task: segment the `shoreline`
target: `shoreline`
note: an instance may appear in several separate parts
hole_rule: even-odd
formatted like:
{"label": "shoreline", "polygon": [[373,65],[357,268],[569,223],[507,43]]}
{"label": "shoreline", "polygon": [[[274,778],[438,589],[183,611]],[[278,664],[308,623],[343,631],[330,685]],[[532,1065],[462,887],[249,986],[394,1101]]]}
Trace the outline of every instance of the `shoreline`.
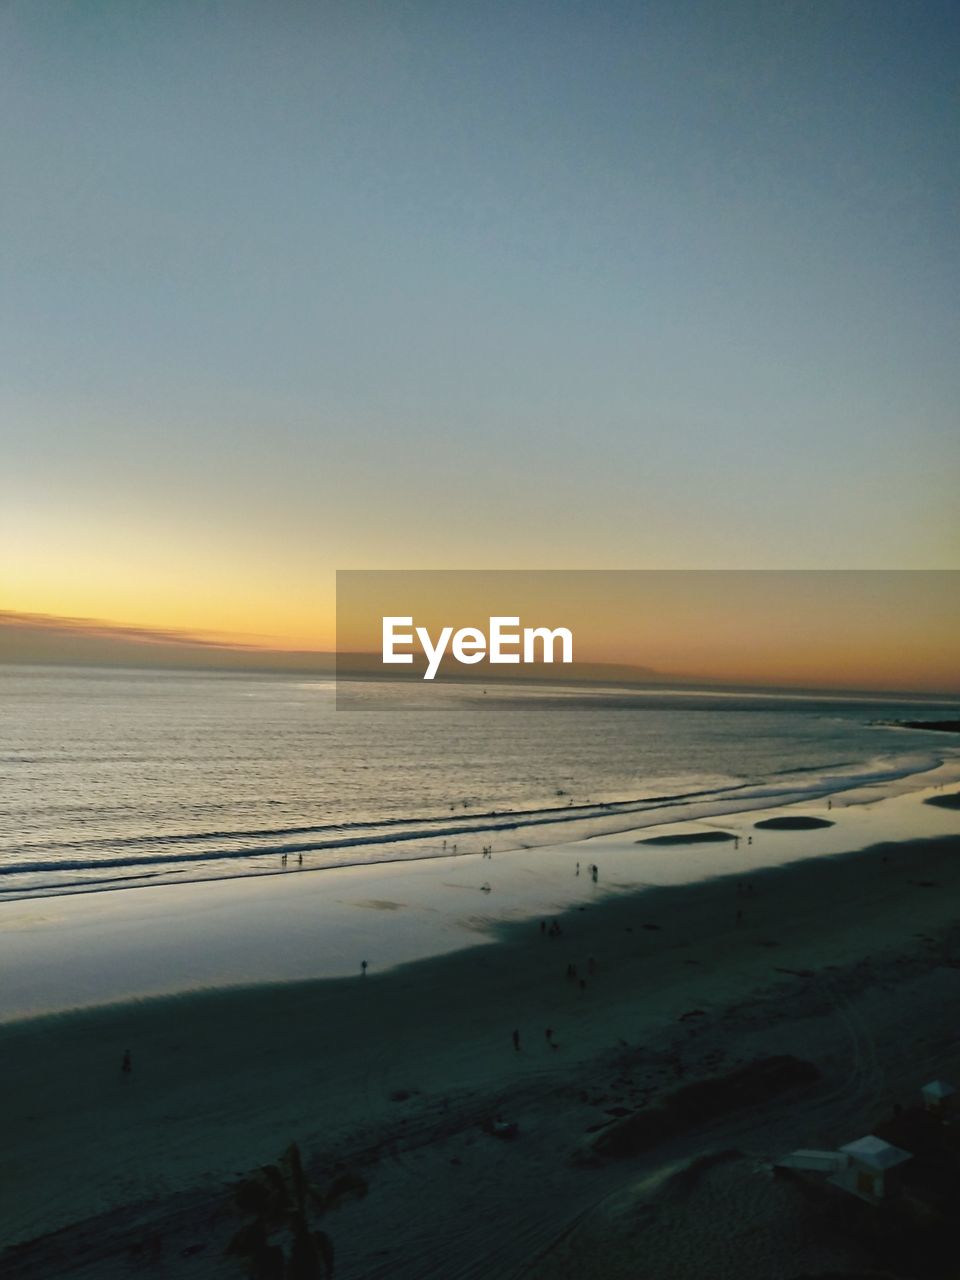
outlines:
{"label": "shoreline", "polygon": [[[480,1119],[513,1107],[529,1140],[519,1170],[551,1151],[563,1151],[562,1171],[549,1174],[576,1199],[622,1181],[632,1169],[578,1174],[569,1161],[594,1123],[610,1121],[589,1099],[600,1091],[631,1108],[678,1078],[692,1078],[759,1047],[798,1050],[845,1079],[844,1053],[870,1031],[871,1019],[905,1027],[932,1014],[920,987],[942,1000],[960,965],[960,835],[873,845],[860,851],[751,870],[752,893],[744,897],[735,875],[616,894],[559,915],[562,937],[546,939],[529,919],[500,922],[495,943],[431,957],[368,976],[262,985],[157,998],[17,1021],[0,1027],[0,1086],[8,1108],[8,1140],[0,1175],[5,1241],[26,1241],[86,1220],[104,1248],[135,1235],[144,1216],[166,1222],[182,1195],[192,1204],[222,1200],[228,1178],[277,1156],[289,1141],[298,1140],[313,1162],[361,1164],[385,1215],[375,1231],[359,1206],[331,1214],[329,1229],[347,1254],[346,1276],[423,1275],[397,1257],[391,1204],[413,1213],[408,1167],[395,1154],[417,1132],[431,1183],[450,1175],[450,1160],[476,1164],[476,1194],[502,1221],[505,1194],[524,1199],[502,1145],[475,1137]],[[915,1050],[903,1067],[944,1075],[960,1067],[960,1037],[949,1031],[940,1056]],[[74,1274],[62,1260],[44,1272],[42,1242],[7,1258],[10,1276]],[[81,1186],[65,1176],[78,1149],[90,1154],[90,1169]],[[371,1269],[376,1246],[391,1252],[395,1272]],[[183,1276],[222,1274],[209,1255],[198,1271],[183,1264]],[[120,1056],[129,1046],[135,1065],[129,1081],[119,1074]],[[563,976],[571,961],[586,978],[586,991]],[[621,1059],[631,1061],[632,1090],[609,1083],[625,1074]],[[124,1259],[95,1274],[127,1276]],[[850,1125],[857,1123],[862,1099],[850,1097]],[[465,1224],[462,1205],[450,1218],[450,1231]],[[793,1145],[810,1145],[815,1135],[802,1129]],[[555,1217],[535,1196],[532,1212]],[[515,1027],[522,1033],[519,1054],[509,1040]]]}
{"label": "shoreline", "polygon": [[[502,924],[554,915],[616,896],[734,874],[754,875],[766,866],[838,855],[890,840],[949,834],[958,828],[950,810],[924,804],[960,776],[960,765],[956,761],[929,772],[822,798],[765,808],[750,804],[731,813],[696,815],[557,845],[514,849],[485,860],[479,850],[432,858],[319,870],[297,868],[259,876],[141,887],[138,893],[107,891],[0,903],[0,967],[6,976],[0,999],[0,1024],[49,1013],[204,989],[353,976],[366,957],[372,972],[498,940]],[[756,822],[803,814],[821,824],[829,813],[831,822],[820,830],[793,832],[760,831]],[[586,868],[601,862],[599,883],[591,883]],[[717,843],[718,831],[733,838]]]}
{"label": "shoreline", "polygon": [[[772,778],[674,794],[581,803],[542,809],[492,811],[451,818],[448,814],[414,818],[393,818],[348,824],[342,828],[415,827],[392,834],[344,836],[329,840],[297,841],[241,850],[220,849],[199,854],[141,855],[75,864],[65,860],[0,868],[0,904],[111,892],[119,890],[224,882],[285,874],[274,865],[278,857],[308,855],[310,871],[335,871],[363,867],[389,867],[434,860],[451,855],[446,846],[456,847],[455,837],[488,842],[501,854],[534,847],[547,848],[661,825],[660,813],[683,810],[681,818],[667,816],[666,822],[725,816],[767,807],[813,803],[873,787],[917,786],[924,775],[945,771],[960,778],[960,755],[938,753],[922,761],[858,774],[825,776],[813,786],[802,784],[802,775],[794,775],[794,787],[782,786]],[[137,867],[150,868],[121,879],[108,876],[41,885],[7,888],[5,878],[35,875],[40,870],[57,872]],[[315,865],[311,856],[354,848],[401,847],[408,844],[421,846],[410,853]],[[181,878],[186,867],[221,862],[238,866],[236,870]],[[241,833],[237,835],[305,835],[311,827]],[[556,826],[558,839],[542,838],[543,829]],[[188,836],[192,843],[214,838],[210,833]],[[478,844],[455,856],[467,856],[480,851]],[[441,848],[424,842],[443,838]],[[871,764],[888,760],[887,756],[876,756]]]}

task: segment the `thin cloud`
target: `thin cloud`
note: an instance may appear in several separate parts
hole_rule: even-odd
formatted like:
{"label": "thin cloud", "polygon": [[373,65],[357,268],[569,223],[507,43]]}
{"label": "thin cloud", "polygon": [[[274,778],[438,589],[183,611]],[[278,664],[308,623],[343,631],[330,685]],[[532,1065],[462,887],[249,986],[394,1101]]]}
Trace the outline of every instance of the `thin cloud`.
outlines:
{"label": "thin cloud", "polygon": [[72,635],[82,637],[176,646],[205,647],[220,649],[257,651],[270,646],[250,642],[228,641],[211,637],[202,633],[182,632],[170,629],[150,628],[110,622],[105,620],[0,610],[0,627],[38,628],[65,636]]}

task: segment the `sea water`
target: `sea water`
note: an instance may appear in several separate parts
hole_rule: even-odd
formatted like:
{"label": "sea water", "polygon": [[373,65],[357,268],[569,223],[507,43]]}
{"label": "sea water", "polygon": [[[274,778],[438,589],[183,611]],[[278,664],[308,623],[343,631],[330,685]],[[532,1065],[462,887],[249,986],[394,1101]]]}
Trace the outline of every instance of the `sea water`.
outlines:
{"label": "sea water", "polygon": [[541,845],[689,817],[708,808],[752,807],[923,773],[959,752],[949,735],[900,729],[889,721],[957,716],[956,703],[926,698],[794,695],[665,689],[552,690],[541,687],[436,685],[436,709],[397,710],[403,690],[385,681],[364,685],[359,709],[336,711],[332,681],[305,677],[93,669],[0,667],[0,899],[266,874],[286,865],[323,868]]}

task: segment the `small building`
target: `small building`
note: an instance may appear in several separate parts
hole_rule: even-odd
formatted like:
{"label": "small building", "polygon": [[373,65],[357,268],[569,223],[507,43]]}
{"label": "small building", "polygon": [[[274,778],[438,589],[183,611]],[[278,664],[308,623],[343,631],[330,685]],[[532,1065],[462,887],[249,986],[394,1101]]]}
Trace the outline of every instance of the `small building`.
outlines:
{"label": "small building", "polygon": [[840,1147],[839,1153],[847,1158],[847,1165],[832,1175],[828,1181],[873,1204],[879,1203],[889,1194],[891,1187],[891,1172],[912,1158],[910,1153],[874,1135],[869,1135]]}
{"label": "small building", "polygon": [[921,1087],[921,1094],[925,1110],[944,1117],[955,1105],[956,1090],[949,1083],[939,1080],[935,1080]]}
{"label": "small building", "polygon": [[798,1149],[778,1161],[775,1167],[814,1172],[827,1173],[835,1172],[846,1168],[849,1162],[848,1157],[837,1151],[810,1149]]}

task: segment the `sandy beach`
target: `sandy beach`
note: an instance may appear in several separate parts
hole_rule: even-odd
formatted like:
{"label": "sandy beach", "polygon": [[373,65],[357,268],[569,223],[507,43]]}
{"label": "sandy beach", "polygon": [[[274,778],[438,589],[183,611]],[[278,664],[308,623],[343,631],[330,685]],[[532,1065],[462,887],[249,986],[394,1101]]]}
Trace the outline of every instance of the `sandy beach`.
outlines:
{"label": "sandy beach", "polygon": [[[294,1141],[318,1185],[348,1171],[358,1189],[331,1202],[321,1222],[336,1248],[337,1276],[694,1276],[705,1248],[715,1252],[709,1275],[775,1277],[867,1266],[863,1242],[816,1230],[816,1206],[771,1175],[771,1162],[795,1146],[837,1145],[863,1134],[933,1077],[960,1080],[960,1035],[951,1016],[960,986],[960,834],[939,834],[799,861],[817,831],[790,832],[783,864],[697,882],[615,892],[557,913],[558,937],[528,917],[496,925],[496,941],[349,978],[270,984],[149,999],[11,1022],[0,1028],[0,1081],[5,1111],[0,1187],[5,1277],[229,1276],[246,1272],[224,1249],[242,1224],[230,1190],[237,1178],[276,1159]],[[629,1160],[602,1159],[591,1147],[607,1129],[683,1084],[785,1053],[815,1066],[817,1082],[681,1134]],[[958,825],[957,812],[901,796],[916,817]],[[515,1138],[502,1140],[488,1131],[495,1119],[518,1126]],[[771,1213],[780,1225],[775,1239],[761,1225]],[[133,1070],[119,1069],[128,1048]]]}

